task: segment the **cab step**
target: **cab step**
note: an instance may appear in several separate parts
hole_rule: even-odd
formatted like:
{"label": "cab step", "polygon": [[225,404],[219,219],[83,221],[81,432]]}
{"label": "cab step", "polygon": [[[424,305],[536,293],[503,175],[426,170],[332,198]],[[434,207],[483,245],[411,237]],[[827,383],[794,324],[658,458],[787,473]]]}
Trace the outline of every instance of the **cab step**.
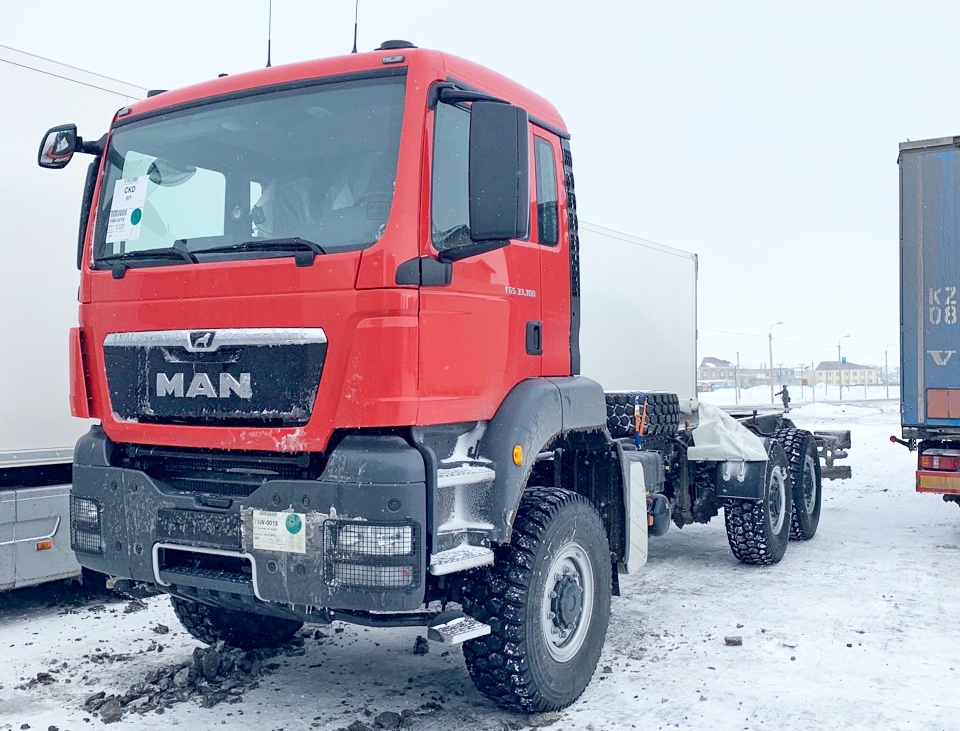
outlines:
{"label": "cab step", "polygon": [[462,545],[430,555],[428,569],[431,574],[438,576],[453,573],[494,563],[494,553],[491,549],[480,546],[466,545]]}
{"label": "cab step", "polygon": [[452,487],[460,485],[470,485],[493,481],[496,475],[495,471],[489,467],[476,464],[463,464],[455,466],[439,468],[437,472],[437,487],[442,488]]}
{"label": "cab step", "polygon": [[428,639],[448,645],[459,644],[491,633],[491,627],[458,611],[452,610],[440,613],[428,626]]}

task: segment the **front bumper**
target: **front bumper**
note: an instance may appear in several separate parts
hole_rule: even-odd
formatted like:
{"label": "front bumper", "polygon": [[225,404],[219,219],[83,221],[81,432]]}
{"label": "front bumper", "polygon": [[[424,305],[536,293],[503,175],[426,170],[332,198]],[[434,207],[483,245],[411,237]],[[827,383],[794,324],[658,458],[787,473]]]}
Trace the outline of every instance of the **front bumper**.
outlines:
{"label": "front bumper", "polygon": [[318,479],[270,479],[246,496],[212,496],[171,486],[141,470],[116,466],[112,456],[117,450],[100,427],[95,427],[79,441],[75,453],[71,524],[74,547],[81,565],[110,575],[156,584],[169,592],[232,608],[260,603],[289,605],[310,610],[320,608],[372,611],[402,611],[420,608],[424,598],[426,501],[426,483],[423,456],[399,437],[353,435],[341,440]]}

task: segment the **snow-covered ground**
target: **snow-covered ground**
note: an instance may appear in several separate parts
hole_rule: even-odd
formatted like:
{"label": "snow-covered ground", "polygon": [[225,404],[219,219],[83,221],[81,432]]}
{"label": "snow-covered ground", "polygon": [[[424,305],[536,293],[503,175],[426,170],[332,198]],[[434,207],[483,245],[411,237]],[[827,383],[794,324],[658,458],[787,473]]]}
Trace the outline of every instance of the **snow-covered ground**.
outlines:
{"label": "snow-covered ground", "polygon": [[[805,730],[810,729],[958,729],[960,706],[951,689],[958,669],[960,586],[953,578],[960,563],[960,510],[913,489],[914,455],[888,442],[888,435],[899,434],[897,401],[862,401],[798,406],[792,414],[799,426],[853,429],[852,480],[826,483],[820,531],[811,542],[791,543],[782,563],[768,568],[739,565],[729,551],[721,518],[705,526],[692,526],[653,540],[647,569],[622,581],[622,597],[614,599],[610,630],[598,672],[585,693],[551,729]],[[304,646],[270,659],[257,688],[244,687],[240,701],[203,709],[195,699],[176,704],[164,713],[128,714],[116,726],[137,729],[211,729],[223,726],[254,729],[373,728],[378,716],[387,727],[406,710],[402,728],[492,730],[525,728],[527,716],[503,712],[474,690],[457,649],[448,652],[432,642],[427,655],[413,653],[418,630],[370,630],[348,626],[304,629]],[[103,723],[83,708],[84,700],[99,690],[120,695],[152,669],[187,663],[198,644],[180,628],[165,597],[148,598],[145,610],[124,613],[129,603],[117,600],[49,605],[50,592],[32,591],[0,595],[0,728],[74,731]],[[725,636],[741,636],[742,646],[726,646]]]}

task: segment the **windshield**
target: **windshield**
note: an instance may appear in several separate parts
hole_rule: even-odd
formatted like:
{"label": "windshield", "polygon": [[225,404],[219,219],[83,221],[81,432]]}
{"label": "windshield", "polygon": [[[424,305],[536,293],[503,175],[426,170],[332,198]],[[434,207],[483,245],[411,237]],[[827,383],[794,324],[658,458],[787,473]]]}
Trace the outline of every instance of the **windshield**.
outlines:
{"label": "windshield", "polygon": [[239,258],[289,255],[298,248],[290,246],[290,239],[301,238],[319,253],[360,249],[375,243],[384,231],[392,203],[397,164],[404,91],[402,75],[322,84],[214,103],[120,127],[112,134],[98,212],[95,240],[95,265],[107,266],[121,258],[141,266]]}

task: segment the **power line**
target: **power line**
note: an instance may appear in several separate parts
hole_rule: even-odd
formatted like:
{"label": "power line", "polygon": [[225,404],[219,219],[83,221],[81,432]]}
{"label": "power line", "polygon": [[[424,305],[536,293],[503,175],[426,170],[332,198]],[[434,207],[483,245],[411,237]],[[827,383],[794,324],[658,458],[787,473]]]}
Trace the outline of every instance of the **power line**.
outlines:
{"label": "power line", "polygon": [[[778,337],[774,337],[773,342],[787,343],[806,347],[830,349],[836,348],[836,344],[818,344],[792,340]],[[754,333],[746,333],[699,327],[699,331],[747,337],[767,339],[770,336]],[[884,353],[884,350],[875,351],[844,347],[843,350],[847,352],[864,354],[879,355]]]}
{"label": "power line", "polygon": [[[31,66],[6,59],[0,58],[0,61],[8,64],[33,71],[60,79],[72,82],[98,90],[118,95],[128,99],[136,100],[136,97],[116,90],[90,83],[85,82]],[[132,85],[124,84],[128,86]]]}
{"label": "power line", "polygon": [[755,334],[751,333],[742,333],[729,331],[719,330],[708,328],[698,327],[699,331],[742,336],[747,337],[753,337],[762,338],[766,339],[769,336]]}

